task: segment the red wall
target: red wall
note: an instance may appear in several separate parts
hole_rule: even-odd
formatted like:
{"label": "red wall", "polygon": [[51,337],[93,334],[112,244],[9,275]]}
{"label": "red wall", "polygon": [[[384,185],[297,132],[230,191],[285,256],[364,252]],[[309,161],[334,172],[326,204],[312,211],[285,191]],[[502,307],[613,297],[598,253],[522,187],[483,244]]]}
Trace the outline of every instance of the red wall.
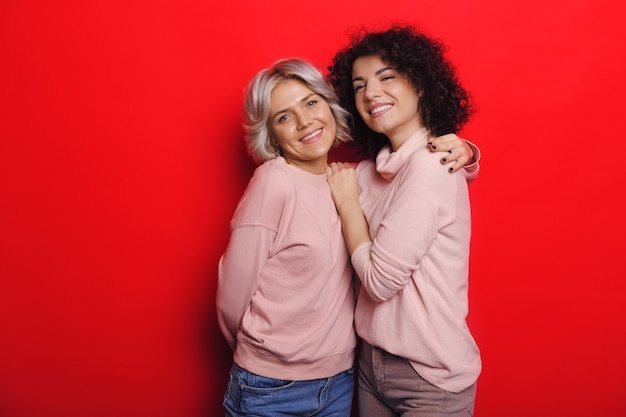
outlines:
{"label": "red wall", "polygon": [[484,369],[479,381],[476,416],[615,416],[626,406],[622,393],[626,365],[624,236],[626,228],[623,119],[626,112],[626,8],[620,1],[525,2],[479,1],[384,1],[295,3],[230,1],[213,6],[207,1],[10,1],[0,3],[0,413],[4,417],[189,417],[222,415],[221,399],[231,358],[215,322],[214,301],[217,262],[227,243],[229,218],[253,168],[243,149],[239,113],[243,87],[253,72],[284,56],[304,56],[324,69],[335,50],[346,42],[345,30],[359,23],[378,24],[396,19],[417,24],[446,41],[463,80],[479,106],[479,113],[462,134],[479,144],[483,154],[480,178],[471,185],[474,225],[471,265],[471,325],[483,353]]}

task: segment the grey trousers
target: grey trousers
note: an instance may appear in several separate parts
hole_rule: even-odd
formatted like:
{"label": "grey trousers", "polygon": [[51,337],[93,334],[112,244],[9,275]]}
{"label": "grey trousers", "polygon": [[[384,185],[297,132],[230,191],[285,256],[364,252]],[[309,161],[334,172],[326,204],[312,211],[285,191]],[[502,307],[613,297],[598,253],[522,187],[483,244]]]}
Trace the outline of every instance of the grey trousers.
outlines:
{"label": "grey trousers", "polygon": [[389,353],[381,349],[374,347],[363,341],[359,361],[358,394],[359,417],[469,417],[473,415],[476,392],[476,383],[459,393],[455,393],[443,390],[427,382],[416,372],[407,359]]}

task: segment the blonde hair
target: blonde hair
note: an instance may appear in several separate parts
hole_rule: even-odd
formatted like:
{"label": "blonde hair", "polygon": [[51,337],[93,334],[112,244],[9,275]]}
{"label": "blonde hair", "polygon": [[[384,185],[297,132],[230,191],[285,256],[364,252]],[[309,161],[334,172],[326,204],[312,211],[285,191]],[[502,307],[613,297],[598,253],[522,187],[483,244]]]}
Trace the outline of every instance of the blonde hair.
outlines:
{"label": "blonde hair", "polygon": [[300,58],[289,58],[276,61],[271,67],[259,71],[248,84],[243,107],[243,125],[247,150],[250,156],[259,164],[280,156],[280,150],[271,139],[269,123],[271,94],[278,84],[286,80],[299,80],[315,93],[319,95],[327,102],[336,121],[336,132],[334,146],[351,140],[349,123],[350,113],[341,107],[337,96],[334,90],[324,78],[320,71],[308,62]]}

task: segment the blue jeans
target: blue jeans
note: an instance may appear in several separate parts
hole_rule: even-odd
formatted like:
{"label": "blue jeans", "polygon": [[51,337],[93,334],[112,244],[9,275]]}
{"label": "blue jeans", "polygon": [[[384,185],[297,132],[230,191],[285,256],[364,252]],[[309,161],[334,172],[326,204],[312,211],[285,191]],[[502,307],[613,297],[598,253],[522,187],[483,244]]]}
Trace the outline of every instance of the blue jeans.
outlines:
{"label": "blue jeans", "polygon": [[354,385],[354,369],[351,368],[332,377],[313,380],[296,381],[282,380],[260,376],[247,371],[234,363],[230,372],[230,379],[223,403],[226,410],[226,417],[267,417],[294,416],[337,417],[350,417]]}

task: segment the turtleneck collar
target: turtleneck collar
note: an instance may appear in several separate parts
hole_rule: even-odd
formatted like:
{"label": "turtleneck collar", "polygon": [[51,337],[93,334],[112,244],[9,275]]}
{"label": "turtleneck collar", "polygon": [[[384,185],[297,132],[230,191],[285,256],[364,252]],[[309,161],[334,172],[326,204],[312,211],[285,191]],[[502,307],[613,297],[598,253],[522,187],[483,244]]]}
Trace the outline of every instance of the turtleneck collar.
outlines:
{"label": "turtleneck collar", "polygon": [[376,171],[383,177],[390,182],[405,164],[413,152],[421,146],[425,145],[430,135],[429,131],[424,127],[420,128],[403,143],[397,151],[392,152],[390,144],[383,148],[378,154],[376,158]]}

